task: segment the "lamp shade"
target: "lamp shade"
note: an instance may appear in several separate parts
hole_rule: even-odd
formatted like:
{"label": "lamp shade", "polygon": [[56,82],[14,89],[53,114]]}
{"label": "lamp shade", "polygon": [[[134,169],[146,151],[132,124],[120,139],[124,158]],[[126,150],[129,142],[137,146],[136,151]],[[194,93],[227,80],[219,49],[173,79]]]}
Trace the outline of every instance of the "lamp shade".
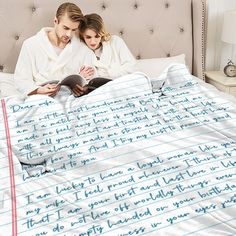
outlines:
{"label": "lamp shade", "polygon": [[222,31],[221,40],[227,43],[234,44],[236,44],[236,10],[232,10],[234,11],[227,11],[224,13],[223,24]]}

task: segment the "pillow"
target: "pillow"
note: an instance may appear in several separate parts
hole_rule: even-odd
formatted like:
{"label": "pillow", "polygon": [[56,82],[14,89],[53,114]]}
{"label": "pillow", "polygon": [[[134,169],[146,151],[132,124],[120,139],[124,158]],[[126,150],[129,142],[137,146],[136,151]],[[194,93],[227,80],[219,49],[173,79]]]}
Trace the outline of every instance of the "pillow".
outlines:
{"label": "pillow", "polygon": [[15,95],[18,93],[15,87],[14,82],[14,74],[0,72],[0,97],[3,97]]}
{"label": "pillow", "polygon": [[0,81],[3,79],[13,79],[14,78],[14,74],[10,73],[8,73],[0,72]]}
{"label": "pillow", "polygon": [[137,60],[136,67],[138,70],[144,73],[150,77],[158,77],[165,69],[167,67],[171,64],[174,63],[178,63],[185,64],[185,54],[181,54],[176,56],[163,58],[159,58],[143,59]]}

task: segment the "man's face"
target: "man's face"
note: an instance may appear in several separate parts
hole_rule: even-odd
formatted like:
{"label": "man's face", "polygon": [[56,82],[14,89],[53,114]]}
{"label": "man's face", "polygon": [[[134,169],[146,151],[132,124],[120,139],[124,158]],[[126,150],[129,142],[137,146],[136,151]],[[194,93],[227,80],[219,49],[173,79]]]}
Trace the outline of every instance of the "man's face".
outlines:
{"label": "man's face", "polygon": [[59,42],[66,44],[70,41],[74,34],[77,29],[78,31],[79,22],[74,22],[69,19],[67,15],[63,15],[65,16],[61,16],[60,19],[55,18],[54,24],[55,32]]}

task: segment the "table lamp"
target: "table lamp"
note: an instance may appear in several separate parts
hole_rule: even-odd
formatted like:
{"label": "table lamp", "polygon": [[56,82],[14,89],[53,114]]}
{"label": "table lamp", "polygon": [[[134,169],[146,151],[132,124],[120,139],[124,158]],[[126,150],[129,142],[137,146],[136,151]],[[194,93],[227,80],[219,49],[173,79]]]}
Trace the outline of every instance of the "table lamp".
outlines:
{"label": "table lamp", "polygon": [[[234,44],[236,44],[236,10],[232,10],[230,11],[226,11],[224,14],[222,31],[221,40],[224,42],[231,44],[233,44],[233,53],[234,51]],[[232,61],[232,57],[224,68],[224,72],[226,76],[233,77],[235,77],[236,75],[236,67]]]}

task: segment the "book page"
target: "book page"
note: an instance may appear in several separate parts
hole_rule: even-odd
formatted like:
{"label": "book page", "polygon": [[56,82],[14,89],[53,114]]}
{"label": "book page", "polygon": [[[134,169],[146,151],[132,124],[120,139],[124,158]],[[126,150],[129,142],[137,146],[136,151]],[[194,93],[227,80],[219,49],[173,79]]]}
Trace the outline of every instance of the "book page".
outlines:
{"label": "book page", "polygon": [[71,75],[69,76],[68,76],[61,81],[60,84],[60,85],[64,85],[70,87],[72,89],[78,84],[79,86],[84,87],[87,83],[87,82],[82,76],[78,75]]}

